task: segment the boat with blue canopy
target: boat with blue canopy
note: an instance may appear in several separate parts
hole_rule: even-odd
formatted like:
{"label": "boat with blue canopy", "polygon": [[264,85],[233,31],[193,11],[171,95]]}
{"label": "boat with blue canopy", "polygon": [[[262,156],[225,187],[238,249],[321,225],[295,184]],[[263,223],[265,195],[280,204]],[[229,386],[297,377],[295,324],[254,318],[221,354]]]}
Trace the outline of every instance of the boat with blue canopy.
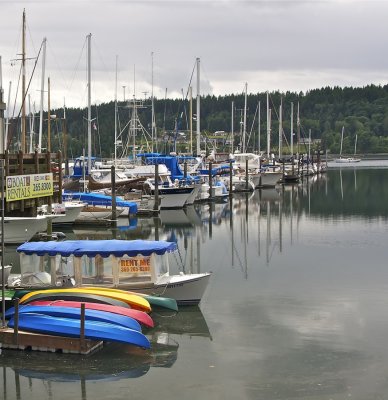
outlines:
{"label": "boat with blue canopy", "polygon": [[[169,267],[168,254],[177,251],[177,246],[174,242],[139,240],[66,240],[59,242],[55,241],[39,242],[27,242],[16,248],[20,256],[20,267],[21,273],[19,287],[28,288],[38,287],[57,288],[71,285],[76,288],[95,288],[118,289],[146,295],[159,296],[175,299],[178,305],[192,305],[200,303],[212,272],[170,275]],[[39,273],[39,281],[33,278]]]}

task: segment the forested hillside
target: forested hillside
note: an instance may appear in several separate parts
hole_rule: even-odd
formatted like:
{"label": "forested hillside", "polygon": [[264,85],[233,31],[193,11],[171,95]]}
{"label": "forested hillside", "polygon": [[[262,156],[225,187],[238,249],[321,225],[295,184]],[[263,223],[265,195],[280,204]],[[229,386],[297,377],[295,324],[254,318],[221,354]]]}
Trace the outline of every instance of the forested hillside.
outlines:
{"label": "forested hillside", "polygon": [[[282,99],[283,107],[284,153],[289,151],[291,116],[291,102],[294,108],[293,124],[295,134],[297,130],[297,109],[299,103],[300,127],[301,139],[308,138],[310,129],[315,148],[333,153],[339,153],[342,127],[344,126],[343,154],[353,154],[357,134],[357,153],[388,153],[388,86],[379,86],[372,85],[362,88],[325,88],[312,90],[306,93],[286,93],[274,92],[269,94],[272,124],[271,135],[271,149],[276,153],[278,145],[279,109]],[[201,99],[201,133],[206,140],[208,150],[216,143],[218,151],[231,140],[232,101],[234,105],[234,144],[238,147],[243,118],[244,94],[223,96],[206,96]],[[179,150],[188,152],[190,107],[189,101],[181,99],[155,99],[154,104],[157,136],[158,140],[157,147],[159,151],[173,151],[175,141]],[[114,101],[92,107],[92,122],[93,154],[110,158],[114,152],[115,122]],[[248,94],[247,103],[247,141],[249,150],[258,150],[258,132],[260,131],[260,149],[265,151],[267,147],[266,93]],[[86,109],[66,109],[66,123],[68,138],[68,156],[79,156],[83,148],[87,149],[86,140],[87,136]],[[51,133],[52,151],[63,150],[63,110],[52,110],[58,118],[52,122]],[[128,122],[132,112],[124,102],[118,102],[118,132],[124,131],[120,139],[126,144],[129,130]],[[146,99],[142,107],[137,109],[139,120],[147,132],[151,133],[151,99]],[[193,141],[195,142],[196,123],[195,119],[196,103],[194,98],[193,103]],[[136,145],[145,144],[144,136],[137,130]],[[258,115],[260,101],[260,130],[258,125]],[[132,137],[128,144],[134,143]]]}

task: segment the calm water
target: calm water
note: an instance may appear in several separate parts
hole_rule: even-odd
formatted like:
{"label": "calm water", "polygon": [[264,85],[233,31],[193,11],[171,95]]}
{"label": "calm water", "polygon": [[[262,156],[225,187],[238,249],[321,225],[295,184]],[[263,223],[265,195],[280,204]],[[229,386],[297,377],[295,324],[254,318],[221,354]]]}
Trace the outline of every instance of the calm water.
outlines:
{"label": "calm water", "polygon": [[[175,271],[214,271],[200,308],[182,309],[178,315],[156,315],[157,328],[148,332],[153,350],[146,352],[117,344],[106,346],[103,350],[88,357],[15,351],[3,351],[0,357],[0,395],[4,400],[17,399],[144,399],[149,398],[172,399],[315,399],[388,399],[388,163],[380,163],[378,168],[364,168],[362,163],[355,168],[330,169],[324,176],[307,180],[300,185],[240,195],[223,204],[199,205],[183,211],[162,212],[160,219],[121,220],[117,230],[79,228],[65,232],[68,238],[157,238],[177,241],[180,253],[172,262]],[[7,249],[7,259],[17,262],[13,247]]]}

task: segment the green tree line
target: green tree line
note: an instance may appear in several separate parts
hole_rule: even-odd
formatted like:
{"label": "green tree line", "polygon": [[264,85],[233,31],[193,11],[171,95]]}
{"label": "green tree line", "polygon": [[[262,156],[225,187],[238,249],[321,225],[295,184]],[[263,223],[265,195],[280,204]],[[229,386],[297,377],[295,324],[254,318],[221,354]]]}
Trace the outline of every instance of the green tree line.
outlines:
{"label": "green tree line", "polygon": [[[340,150],[342,126],[344,129],[343,154],[353,154],[357,137],[357,153],[388,153],[388,86],[369,85],[361,88],[345,87],[327,87],[298,93],[290,92],[282,93],[277,91],[269,93],[269,106],[271,110],[271,151],[276,153],[279,142],[279,108],[282,103],[283,149],[284,153],[290,152],[291,126],[291,102],[293,105],[293,139],[295,147],[298,136],[297,111],[299,107],[300,129],[300,140],[307,139],[310,133],[314,144],[314,149],[338,154]],[[234,140],[234,149],[241,144],[241,137],[245,98],[243,93],[223,96],[201,96],[200,122],[201,134],[208,147],[217,146],[217,150],[229,152],[232,136]],[[178,99],[154,99],[155,124],[157,140],[153,150],[172,151],[175,143],[178,151],[188,151],[190,137],[190,107],[193,117],[192,127],[194,143],[196,130],[196,99],[191,106],[188,100]],[[51,151],[64,150],[64,131],[66,131],[67,157],[77,157],[87,150],[87,109],[68,108],[66,112],[66,128],[64,125],[63,110],[51,110],[58,118],[51,123]],[[92,144],[93,154],[97,156],[110,157],[114,154],[115,128],[115,104],[113,101],[92,107]],[[246,142],[248,151],[267,150],[267,92],[247,95]],[[146,99],[140,108],[136,109],[139,122],[149,134],[142,134],[139,128],[137,131],[136,144],[146,150],[146,142],[151,140],[151,99]],[[117,131],[123,144],[133,144],[133,138],[128,139],[129,123],[134,111],[127,103],[118,102]],[[232,124],[232,103],[233,107],[233,137],[231,133]],[[305,152],[302,145],[301,152]]]}

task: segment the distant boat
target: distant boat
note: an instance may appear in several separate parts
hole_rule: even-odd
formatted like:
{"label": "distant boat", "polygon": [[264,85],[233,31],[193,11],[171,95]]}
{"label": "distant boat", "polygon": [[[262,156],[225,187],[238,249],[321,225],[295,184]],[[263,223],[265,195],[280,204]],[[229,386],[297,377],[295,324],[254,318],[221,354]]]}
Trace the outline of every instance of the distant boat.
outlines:
{"label": "distant boat", "polygon": [[342,127],[341,136],[340,155],[341,156],[337,159],[335,159],[335,162],[338,163],[353,163],[360,162],[361,160],[361,158],[357,158],[355,157],[356,155],[357,139],[357,135],[356,134],[355,140],[354,157],[342,157],[343,138],[344,136],[344,126]]}

